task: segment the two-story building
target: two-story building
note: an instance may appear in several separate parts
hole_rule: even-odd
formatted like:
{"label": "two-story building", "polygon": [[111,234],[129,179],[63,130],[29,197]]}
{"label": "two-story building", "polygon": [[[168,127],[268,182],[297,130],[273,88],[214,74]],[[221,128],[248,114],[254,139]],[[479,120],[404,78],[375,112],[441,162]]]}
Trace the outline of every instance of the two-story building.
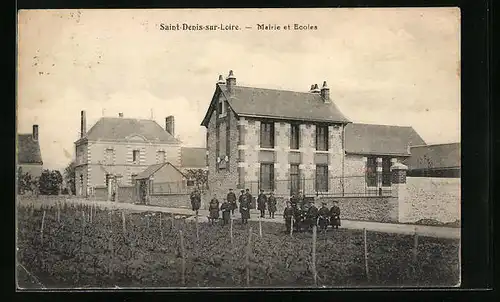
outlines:
{"label": "two-story building", "polygon": [[102,117],[87,133],[86,128],[86,112],[81,111],[81,137],[75,142],[76,156],[75,180],[77,195],[88,195],[92,188],[106,186],[111,178],[117,177],[118,185],[133,185],[137,176],[152,165],[168,162],[177,168],[181,165],[181,142],[174,137],[174,117],[170,116],[166,118],[165,130],[153,120],[126,118],[120,113],[118,117]]}
{"label": "two-story building", "polygon": [[28,173],[34,178],[39,178],[42,172],[43,164],[39,141],[39,125],[33,125],[32,129],[32,133],[24,134],[17,134],[17,164],[18,168],[21,168],[22,173]]}
{"label": "two-story building", "polygon": [[234,75],[231,70],[225,81],[220,75],[210,105],[201,124],[207,128],[206,146],[208,157],[208,173],[210,192],[220,195],[225,194],[229,188],[248,188],[255,194],[260,189],[272,191],[281,196],[286,196],[301,190],[306,194],[343,195],[360,192],[372,188],[376,194],[387,182],[391,164],[409,155],[408,146],[415,144],[426,144],[411,127],[352,124],[330,97],[330,92],[325,80],[320,90],[317,84],[312,85],[308,92],[298,92],[238,86]]}

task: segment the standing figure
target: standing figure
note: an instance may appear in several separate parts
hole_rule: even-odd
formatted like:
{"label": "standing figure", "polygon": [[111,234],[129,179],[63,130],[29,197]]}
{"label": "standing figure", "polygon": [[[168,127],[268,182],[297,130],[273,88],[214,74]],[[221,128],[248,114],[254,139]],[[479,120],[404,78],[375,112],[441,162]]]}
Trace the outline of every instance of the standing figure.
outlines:
{"label": "standing figure", "polygon": [[212,224],[216,223],[215,222],[219,217],[219,202],[216,197],[216,195],[214,195],[214,196],[210,202],[209,207],[209,218]]}
{"label": "standing figure", "polygon": [[326,230],[328,226],[329,222],[330,211],[329,210],[326,206],[326,202],[322,202],[322,206],[321,207],[318,211],[318,223],[321,230]]}
{"label": "standing figure", "polygon": [[334,203],[331,209],[330,210],[330,221],[332,226],[337,229],[341,225],[340,214],[340,209],[337,204],[338,204],[338,202],[334,200],[333,203]]}
{"label": "standing figure", "polygon": [[242,224],[247,224],[248,220],[250,217],[250,203],[246,195],[243,195],[243,197],[240,203],[240,211],[242,220]]}
{"label": "standing figure", "polygon": [[253,197],[250,192],[249,189],[246,189],[246,191],[245,196],[246,196],[249,208],[253,208]]}
{"label": "standing figure", "polygon": [[307,214],[308,226],[311,230],[314,225],[317,225],[318,214],[318,210],[313,201],[310,205],[308,201],[309,206],[307,212]]}
{"label": "standing figure", "polygon": [[268,200],[268,207],[270,218],[273,218],[274,220],[274,215],[277,209],[276,206],[277,202],[273,192],[271,192],[269,197]]}
{"label": "standing figure", "polygon": [[222,203],[221,208],[223,221],[223,225],[225,225],[229,223],[231,218],[231,213],[232,207],[230,203],[226,200]]}
{"label": "standing figure", "polygon": [[304,209],[305,201],[305,197],[302,191],[299,191],[299,193],[297,197],[297,201],[299,206],[303,211]]}
{"label": "standing figure", "polygon": [[191,193],[190,198],[193,212],[194,210],[196,214],[197,215],[198,215],[198,211],[201,205],[201,201],[200,196],[197,189],[196,189]]}
{"label": "standing figure", "polygon": [[286,228],[286,232],[289,233],[290,231],[292,219],[294,218],[294,209],[292,206],[290,201],[288,201],[287,200],[286,205],[283,215],[285,222]]}
{"label": "standing figure", "polygon": [[232,214],[234,215],[234,211],[237,207],[236,198],[235,192],[234,194],[233,189],[229,189],[229,193],[227,195],[227,201],[230,205],[231,213]]}
{"label": "standing figure", "polygon": [[265,218],[265,213],[267,200],[267,196],[264,194],[264,190],[262,189],[261,188],[257,201],[258,205],[258,209],[260,212],[260,216],[261,218]]}

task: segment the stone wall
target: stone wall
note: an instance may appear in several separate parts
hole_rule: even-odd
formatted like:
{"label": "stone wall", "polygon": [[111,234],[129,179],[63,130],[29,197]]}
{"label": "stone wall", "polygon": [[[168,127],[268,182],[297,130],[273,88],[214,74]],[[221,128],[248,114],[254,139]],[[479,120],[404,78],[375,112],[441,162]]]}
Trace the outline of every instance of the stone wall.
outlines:
{"label": "stone wall", "polygon": [[401,222],[414,222],[423,219],[434,219],[443,223],[452,222],[456,220],[460,220],[461,188],[461,178],[439,178],[417,177],[407,177],[407,198],[405,202],[401,204]]}

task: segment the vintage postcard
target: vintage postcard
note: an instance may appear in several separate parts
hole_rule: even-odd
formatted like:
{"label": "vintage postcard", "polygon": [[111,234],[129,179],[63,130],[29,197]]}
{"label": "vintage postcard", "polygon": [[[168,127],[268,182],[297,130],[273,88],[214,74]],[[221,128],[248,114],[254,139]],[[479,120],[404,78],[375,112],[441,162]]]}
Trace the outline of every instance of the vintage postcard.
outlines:
{"label": "vintage postcard", "polygon": [[233,9],[23,10],[18,12],[17,121],[17,275],[17,290],[67,289],[260,288],[456,287],[461,284],[460,245],[460,9],[450,8]]}

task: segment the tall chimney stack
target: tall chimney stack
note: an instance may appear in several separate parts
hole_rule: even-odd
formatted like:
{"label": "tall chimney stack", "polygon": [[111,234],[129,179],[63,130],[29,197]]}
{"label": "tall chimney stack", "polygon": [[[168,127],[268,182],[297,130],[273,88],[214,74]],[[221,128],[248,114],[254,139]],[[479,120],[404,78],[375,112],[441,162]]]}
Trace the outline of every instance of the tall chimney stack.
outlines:
{"label": "tall chimney stack", "polygon": [[230,93],[233,93],[234,91],[234,87],[236,84],[236,79],[234,75],[232,70],[230,70],[229,73],[228,77],[226,78],[226,82],[227,88]]}
{"label": "tall chimney stack", "polygon": [[326,103],[330,102],[330,96],[329,87],[328,89],[327,84],[325,80],[321,89],[321,96],[324,102]]}
{"label": "tall chimney stack", "polygon": [[33,125],[32,134],[32,136],[33,140],[37,141],[38,140],[39,132],[39,126],[37,125]]}
{"label": "tall chimney stack", "polygon": [[320,90],[317,84],[313,84],[315,85],[313,86],[311,92],[314,93],[320,93]]}
{"label": "tall chimney stack", "polygon": [[219,74],[219,80],[218,78],[217,84],[225,84],[226,82],[221,74],[220,76]]}
{"label": "tall chimney stack", "polygon": [[123,113],[119,113],[119,117],[122,118],[123,118]]}
{"label": "tall chimney stack", "polygon": [[86,113],[85,111],[81,111],[81,138],[84,138],[86,135]]}
{"label": "tall chimney stack", "polygon": [[166,117],[166,123],[165,130],[173,136],[175,137],[175,131],[174,116],[170,116]]}

